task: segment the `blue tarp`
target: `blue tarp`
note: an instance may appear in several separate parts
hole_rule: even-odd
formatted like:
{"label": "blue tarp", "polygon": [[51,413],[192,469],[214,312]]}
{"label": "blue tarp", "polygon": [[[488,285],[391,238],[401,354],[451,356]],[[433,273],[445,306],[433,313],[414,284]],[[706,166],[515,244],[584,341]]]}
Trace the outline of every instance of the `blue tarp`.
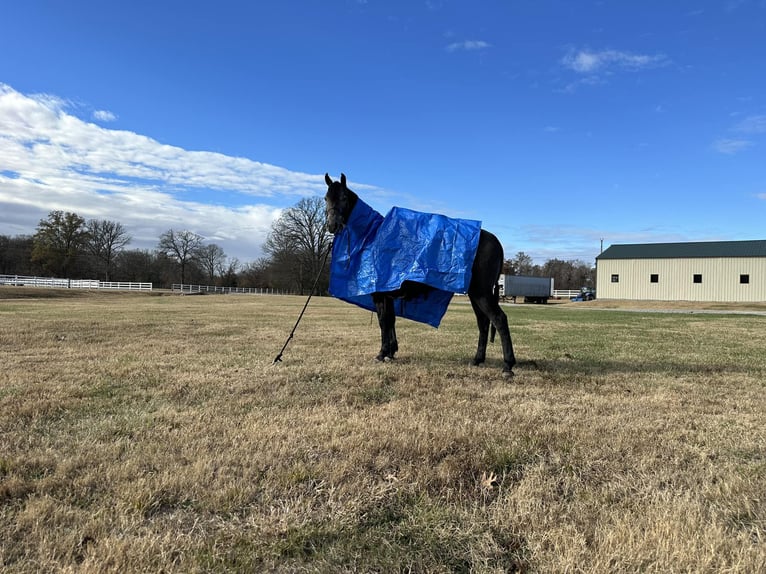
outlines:
{"label": "blue tarp", "polygon": [[415,299],[395,299],[395,314],[399,316],[438,327],[454,293],[466,293],[470,283],[472,266],[478,245],[482,222],[471,220],[457,219],[395,207],[384,217],[359,198],[345,227],[334,237],[329,290],[333,296],[370,310],[375,310],[371,293],[398,290],[406,280],[429,285],[433,290]]}

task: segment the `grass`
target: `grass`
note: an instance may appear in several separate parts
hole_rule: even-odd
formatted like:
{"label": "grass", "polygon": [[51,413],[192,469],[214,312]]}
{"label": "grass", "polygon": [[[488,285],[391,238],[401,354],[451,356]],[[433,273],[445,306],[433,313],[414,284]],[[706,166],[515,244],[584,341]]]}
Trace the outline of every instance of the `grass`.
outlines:
{"label": "grass", "polygon": [[391,364],[374,363],[380,335],[371,314],[332,299],[314,298],[280,365],[270,366],[305,302],[301,298],[258,296],[161,296],[0,288],[0,567],[7,572],[78,571],[488,572],[753,572],[766,570],[766,371],[764,318],[757,315],[639,313],[616,309],[583,311],[582,304],[506,307],[520,364],[511,383],[501,377],[500,348],[491,346],[487,367],[469,367],[476,340],[471,306],[455,302],[438,330],[403,320],[399,324],[400,358]]}

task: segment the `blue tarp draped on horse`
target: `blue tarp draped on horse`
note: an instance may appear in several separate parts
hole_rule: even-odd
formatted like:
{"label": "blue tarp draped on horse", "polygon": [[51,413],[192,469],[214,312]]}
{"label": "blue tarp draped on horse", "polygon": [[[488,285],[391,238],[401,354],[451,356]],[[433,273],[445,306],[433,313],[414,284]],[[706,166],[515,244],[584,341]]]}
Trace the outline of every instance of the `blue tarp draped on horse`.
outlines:
{"label": "blue tarp draped on horse", "polygon": [[375,307],[372,297],[372,293],[399,290],[405,281],[421,283],[434,289],[412,298],[395,300],[395,312],[398,316],[438,327],[454,293],[465,293],[468,289],[481,230],[481,222],[454,218],[395,207],[384,217],[359,198],[345,226],[335,237],[333,247],[329,291],[335,297],[373,311]]}

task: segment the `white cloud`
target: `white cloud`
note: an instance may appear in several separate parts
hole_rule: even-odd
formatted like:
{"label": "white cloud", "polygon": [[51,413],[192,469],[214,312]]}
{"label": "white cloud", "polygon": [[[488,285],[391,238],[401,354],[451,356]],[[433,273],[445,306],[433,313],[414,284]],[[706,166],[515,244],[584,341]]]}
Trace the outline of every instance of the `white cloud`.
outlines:
{"label": "white cloud", "polygon": [[577,72],[583,73],[596,71],[601,65],[603,60],[598,55],[588,52],[569,53],[562,61],[565,66]]}
{"label": "white cloud", "polygon": [[737,134],[733,137],[725,138],[721,138],[712,143],[712,147],[721,154],[733,155],[743,151],[755,145],[758,135],[766,133],[766,115],[753,115],[747,117],[729,129],[729,133]]}
{"label": "white cloud", "polygon": [[563,66],[575,72],[588,75],[619,70],[635,71],[664,65],[668,63],[668,59],[663,54],[653,55],[637,54],[623,51],[611,50],[594,51],[584,49],[580,50],[572,50],[563,57],[561,61]]}
{"label": "white cloud", "polygon": [[725,139],[720,139],[714,142],[713,146],[715,150],[723,154],[732,155],[744,150],[752,146],[754,143],[748,140],[736,139]]}
{"label": "white cloud", "polygon": [[129,248],[154,248],[160,234],[170,228],[191,230],[219,244],[227,254],[245,261],[257,258],[272,223],[284,207],[294,204],[300,197],[324,194],[323,176],[294,172],[280,167],[212,152],[185,150],[133,132],[107,129],[82,120],[67,112],[68,103],[54,96],[22,94],[0,83],[0,234],[32,234],[39,221],[54,209],[77,212],[81,217],[116,220],[126,226],[135,240]]}
{"label": "white cloud", "polygon": [[766,133],[766,115],[756,115],[747,117],[735,126],[735,131],[742,133],[755,134]]}
{"label": "white cloud", "polygon": [[97,110],[93,112],[93,118],[98,121],[107,122],[111,122],[116,120],[117,116],[113,113],[109,111],[105,110]]}
{"label": "white cloud", "polygon": [[446,48],[447,52],[464,51],[473,51],[485,49],[490,47],[491,45],[484,41],[463,41],[449,44]]}

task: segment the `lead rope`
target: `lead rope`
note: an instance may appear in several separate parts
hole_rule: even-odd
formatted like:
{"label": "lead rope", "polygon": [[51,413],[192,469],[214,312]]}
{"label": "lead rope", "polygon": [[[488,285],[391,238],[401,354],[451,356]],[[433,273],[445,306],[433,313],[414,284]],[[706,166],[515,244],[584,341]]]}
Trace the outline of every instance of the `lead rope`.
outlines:
{"label": "lead rope", "polygon": [[306,310],[323,271],[325,265],[333,246],[332,243],[326,253],[319,271],[310,291],[309,295],[297,320],[293,328],[279,353],[274,359],[271,366],[273,366],[282,361],[282,357],[285,350],[293,336]]}

